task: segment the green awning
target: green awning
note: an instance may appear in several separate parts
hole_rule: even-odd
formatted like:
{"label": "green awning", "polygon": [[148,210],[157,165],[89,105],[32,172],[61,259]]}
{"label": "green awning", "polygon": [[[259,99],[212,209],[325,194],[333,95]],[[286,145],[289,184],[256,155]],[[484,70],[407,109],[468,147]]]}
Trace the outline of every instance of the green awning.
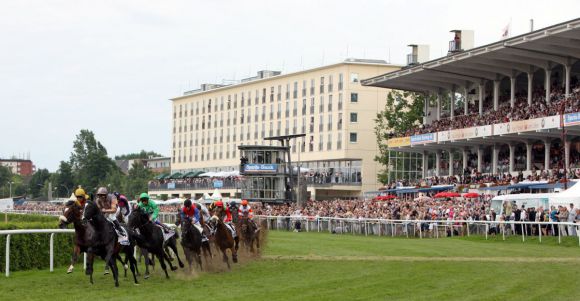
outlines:
{"label": "green awning", "polygon": [[194,176],[196,172],[197,171],[193,171],[189,172],[183,175],[182,177],[185,178],[190,178],[194,177]]}
{"label": "green awning", "polygon": [[197,177],[201,174],[205,172],[203,171],[195,171],[194,175],[191,177]]}
{"label": "green awning", "polygon": [[159,180],[163,179],[168,176],[170,175],[167,173],[162,173],[155,177],[155,179]]}
{"label": "green awning", "polygon": [[174,179],[179,179],[183,177],[183,176],[180,172],[176,172],[172,174],[167,178]]}

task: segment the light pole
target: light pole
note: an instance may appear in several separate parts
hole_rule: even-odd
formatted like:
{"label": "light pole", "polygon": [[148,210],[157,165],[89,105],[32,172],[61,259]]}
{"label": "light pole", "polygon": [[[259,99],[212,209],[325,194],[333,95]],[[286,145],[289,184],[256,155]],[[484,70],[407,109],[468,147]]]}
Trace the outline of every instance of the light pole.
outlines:
{"label": "light pole", "polygon": [[9,198],[12,198],[12,184],[13,184],[15,183],[11,181],[7,183],[9,183]]}
{"label": "light pole", "polygon": [[70,196],[70,191],[68,187],[63,184],[59,185],[63,187],[66,189],[67,193],[66,197],[67,196]]}

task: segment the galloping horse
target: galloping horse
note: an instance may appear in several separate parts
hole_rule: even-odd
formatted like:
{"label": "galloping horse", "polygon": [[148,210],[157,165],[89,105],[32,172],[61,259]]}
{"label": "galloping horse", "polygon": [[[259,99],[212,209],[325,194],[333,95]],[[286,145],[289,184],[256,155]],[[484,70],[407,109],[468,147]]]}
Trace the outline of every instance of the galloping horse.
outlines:
{"label": "galloping horse", "polygon": [[[149,252],[157,256],[161,266],[164,271],[167,279],[169,276],[166,268],[165,259],[169,263],[171,270],[175,271],[178,268],[173,266],[164,250],[164,244],[168,245],[173,250],[177,257],[180,267],[185,267],[178,255],[175,236],[172,237],[164,243],[163,231],[162,229],[150,221],[147,212],[137,207],[130,214],[128,223],[129,227],[139,232],[136,236],[137,245],[144,251],[145,258],[148,258],[148,254]],[[149,267],[148,260],[145,260],[145,265],[146,271],[144,277],[145,279],[149,278]]]}
{"label": "galloping horse", "polygon": [[198,229],[192,224],[190,219],[180,219],[182,233],[181,244],[183,248],[185,255],[189,265],[190,273],[192,270],[192,263],[194,258],[201,270],[203,270],[201,258],[202,236]]}
{"label": "galloping horse", "polygon": [[232,256],[232,261],[237,264],[237,252],[239,245],[239,239],[237,236],[234,240],[230,231],[226,226],[222,218],[215,215],[211,218],[210,222],[215,229],[214,241],[216,245],[223,255],[223,260],[227,265],[228,269],[231,269],[228,257],[226,251],[230,249]]}
{"label": "galloping horse", "polygon": [[258,250],[260,249],[260,242],[259,235],[260,229],[246,216],[244,216],[239,219],[238,229],[240,229],[240,234],[242,238],[242,242],[243,242],[247,250],[252,253],[254,252],[254,241]]}
{"label": "galloping horse", "polygon": [[73,223],[75,230],[75,243],[78,247],[80,251],[86,251],[88,256],[87,261],[86,274],[90,276],[90,283],[93,284],[93,268],[94,256],[97,255],[104,259],[107,264],[111,269],[115,283],[115,286],[119,287],[118,276],[118,270],[115,259],[119,257],[119,252],[123,251],[130,262],[130,267],[133,274],[135,284],[139,284],[135,275],[136,261],[133,255],[134,249],[134,245],[122,246],[117,242],[117,235],[112,224],[106,220],[100,210],[94,202],[88,201],[81,220],[80,207],[73,202],[67,204],[68,210],[65,210],[64,215],[60,219],[62,228],[68,224]]}

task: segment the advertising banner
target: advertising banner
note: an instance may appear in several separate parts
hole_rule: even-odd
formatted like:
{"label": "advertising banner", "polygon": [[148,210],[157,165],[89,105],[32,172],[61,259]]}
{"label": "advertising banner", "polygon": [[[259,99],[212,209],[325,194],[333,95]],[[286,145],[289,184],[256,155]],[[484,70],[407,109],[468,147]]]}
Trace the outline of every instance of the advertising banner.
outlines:
{"label": "advertising banner", "polygon": [[564,115],[564,125],[567,126],[576,125],[580,124],[580,112],[575,112],[577,113],[571,113]]}
{"label": "advertising banner", "polygon": [[436,142],[436,133],[428,133],[424,134],[411,136],[410,141],[411,145],[419,144],[423,144]]}
{"label": "advertising banner", "polygon": [[388,140],[387,143],[388,147],[398,147],[407,146],[411,145],[410,137],[399,137],[397,138],[393,138]]}
{"label": "advertising banner", "polygon": [[245,164],[244,167],[244,173],[267,174],[270,173],[276,173],[277,171],[277,164]]}

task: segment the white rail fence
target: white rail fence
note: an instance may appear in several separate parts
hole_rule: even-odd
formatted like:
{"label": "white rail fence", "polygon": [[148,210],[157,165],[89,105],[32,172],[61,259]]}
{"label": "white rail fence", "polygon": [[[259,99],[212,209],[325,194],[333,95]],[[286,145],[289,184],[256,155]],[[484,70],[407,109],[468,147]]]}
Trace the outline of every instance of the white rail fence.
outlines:
{"label": "white rail fence", "polygon": [[[459,236],[484,235],[486,240],[492,235],[502,235],[502,239],[506,241],[506,236],[521,235],[523,243],[527,237],[538,237],[540,244],[544,236],[557,237],[560,245],[563,236],[572,236],[571,232],[578,237],[578,243],[580,247],[580,224],[563,222],[550,222],[512,221],[501,222],[497,221],[443,220],[398,220],[376,219],[358,219],[323,217],[285,216],[255,216],[260,222],[265,221],[268,229],[293,231],[299,227],[301,231],[312,232],[325,232],[337,234],[367,235],[415,238],[435,238]],[[0,230],[0,235],[6,235],[6,245],[5,268],[6,278],[10,273],[10,239],[12,235],[43,233],[51,234],[49,244],[50,252],[50,271],[54,271],[54,235],[58,233],[65,233],[70,234],[74,233],[74,229],[25,229],[21,230]],[[162,223],[173,224],[176,218],[176,213],[160,213],[159,218]],[[52,215],[59,215],[59,212],[49,211],[39,212],[13,211],[9,213]],[[544,229],[552,235],[542,234]]]}
{"label": "white rail fence", "polygon": [[[564,222],[542,222],[520,221],[508,221],[504,222],[494,221],[448,220],[398,220],[376,219],[359,219],[319,217],[275,216],[256,216],[261,221],[266,221],[268,229],[294,231],[299,223],[301,231],[314,232],[326,232],[338,234],[350,234],[386,236],[396,236],[415,237],[420,239],[460,236],[485,235],[486,240],[492,235],[502,235],[503,241],[508,236],[517,234],[522,236],[522,242],[526,241],[526,237],[538,237],[540,244],[543,236],[558,237],[558,243],[562,243],[562,236],[574,236],[578,236],[578,243],[580,247],[580,224]],[[544,228],[547,233],[552,233],[552,235],[542,234]],[[567,234],[576,232],[574,235]]]}
{"label": "white rail fence", "polygon": [[[58,233],[65,233],[70,234],[74,233],[74,229],[23,229],[19,230],[4,230],[0,231],[0,235],[6,235],[5,256],[5,274],[8,278],[10,274],[10,240],[12,235],[29,234],[36,234],[41,233],[50,234],[49,247],[49,257],[50,272],[53,272],[54,268],[54,235]],[[84,266],[86,266],[86,255],[83,260],[85,261]]]}

